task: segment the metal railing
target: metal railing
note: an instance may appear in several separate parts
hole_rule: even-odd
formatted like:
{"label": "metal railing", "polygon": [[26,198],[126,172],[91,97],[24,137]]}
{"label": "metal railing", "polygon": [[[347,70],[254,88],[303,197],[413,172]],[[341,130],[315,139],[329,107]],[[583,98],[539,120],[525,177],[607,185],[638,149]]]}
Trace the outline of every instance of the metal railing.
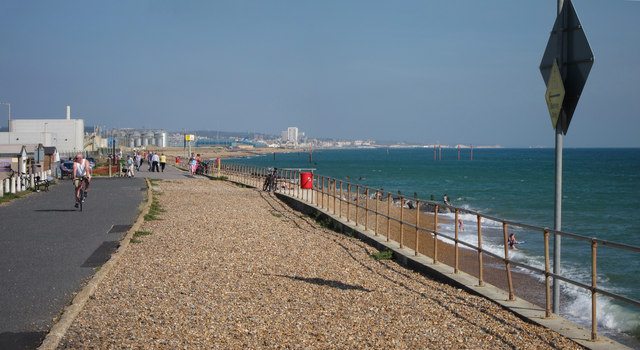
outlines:
{"label": "metal railing", "polygon": [[[568,283],[591,293],[591,340],[597,340],[597,330],[596,295],[600,294],[633,306],[640,307],[640,302],[597,287],[597,247],[601,245],[640,254],[640,247],[627,245],[529,225],[484,215],[474,211],[432,201],[422,200],[367,187],[320,175],[313,175],[312,188],[305,190],[300,188],[300,171],[291,169],[279,169],[277,191],[292,197],[312,204],[369,231],[386,237],[386,241],[393,241],[399,244],[399,248],[407,248],[413,250],[415,255],[423,255],[432,259],[434,264],[441,263],[438,249],[448,244],[440,239],[452,242],[453,250],[452,267],[454,273],[460,273],[460,244],[477,253],[476,271],[464,271],[477,277],[479,286],[485,285],[483,256],[487,256],[503,262],[506,277],[509,300],[516,300],[511,269],[516,266],[536,274],[544,276],[545,300],[545,316],[551,318],[551,283],[552,279]],[[551,268],[549,241],[550,235],[564,237],[589,243],[591,248],[591,283],[587,284],[563,275],[553,273]],[[528,230],[541,235],[544,243],[544,268],[540,268],[509,259],[508,230],[513,227]],[[209,169],[212,174],[219,171],[233,181],[260,188],[268,172],[268,168],[243,164],[223,163],[219,168]],[[500,223],[502,229],[504,256],[494,253],[483,248],[482,220],[488,220]],[[458,220],[461,213],[473,215],[477,218],[477,245],[459,239],[459,228]],[[453,237],[439,230],[439,212],[445,209],[454,212],[454,233]],[[420,211],[421,206],[429,212]]]}

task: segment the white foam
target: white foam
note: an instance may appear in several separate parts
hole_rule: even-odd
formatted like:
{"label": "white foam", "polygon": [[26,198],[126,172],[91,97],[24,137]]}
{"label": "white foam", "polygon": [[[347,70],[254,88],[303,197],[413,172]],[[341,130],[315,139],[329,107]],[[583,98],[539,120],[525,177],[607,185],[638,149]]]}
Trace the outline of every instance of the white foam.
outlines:
{"label": "white foam", "polygon": [[[625,307],[621,306],[609,297],[597,295],[597,315],[599,331],[613,335],[623,332],[637,336],[640,332],[640,315],[636,309],[635,313],[630,306]],[[561,305],[561,315],[589,328],[591,324],[591,293],[587,290],[568,283],[561,283],[561,293],[569,298],[566,305]],[[501,233],[502,223],[482,218],[483,240],[483,249],[504,258],[504,239]],[[459,239],[474,246],[478,246],[477,227],[477,216],[472,214],[460,213],[458,217],[462,219],[464,231],[459,231]],[[523,247],[517,250],[510,250],[509,254],[511,260],[525,264],[535,268],[543,270],[545,266],[544,257],[534,254]],[[562,275],[589,285],[591,278],[590,266],[579,266],[563,260]],[[439,214],[439,216],[448,218],[450,222],[439,224],[439,231],[453,238],[455,230],[454,224],[455,218],[455,213]],[[609,291],[619,294],[624,295],[626,290],[614,290],[606,276],[598,276],[598,286]],[[544,276],[522,268],[516,268],[519,272],[529,274],[540,282],[544,282]],[[485,233],[495,233],[495,230],[500,230],[500,234],[491,235]],[[451,243],[448,239],[441,238],[442,242]]]}

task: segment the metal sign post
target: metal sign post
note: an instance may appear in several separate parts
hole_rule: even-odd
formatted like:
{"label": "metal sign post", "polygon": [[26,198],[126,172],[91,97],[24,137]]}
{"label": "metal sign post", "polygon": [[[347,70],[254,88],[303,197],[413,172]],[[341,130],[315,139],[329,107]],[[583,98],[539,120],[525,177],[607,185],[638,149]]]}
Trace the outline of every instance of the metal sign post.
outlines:
{"label": "metal sign post", "polygon": [[[547,87],[545,96],[555,134],[556,158],[555,171],[554,230],[561,231],[562,183],[562,160],[563,134],[567,133],[568,127],[594,60],[594,57],[574,8],[570,0],[558,0],[558,14],[540,65],[540,70]],[[561,271],[561,237],[554,234],[554,250],[553,273],[559,275]],[[558,279],[554,279],[553,290],[553,312],[557,314],[560,312],[560,285]]]}

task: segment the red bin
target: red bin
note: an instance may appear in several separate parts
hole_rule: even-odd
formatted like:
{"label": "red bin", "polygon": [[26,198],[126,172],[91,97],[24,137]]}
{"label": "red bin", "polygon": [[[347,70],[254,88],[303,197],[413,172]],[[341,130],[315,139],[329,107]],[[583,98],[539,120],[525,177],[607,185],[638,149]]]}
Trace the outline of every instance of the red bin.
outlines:
{"label": "red bin", "polygon": [[300,180],[301,188],[304,189],[312,189],[313,187],[313,177],[312,173],[304,172],[305,173],[300,173]]}

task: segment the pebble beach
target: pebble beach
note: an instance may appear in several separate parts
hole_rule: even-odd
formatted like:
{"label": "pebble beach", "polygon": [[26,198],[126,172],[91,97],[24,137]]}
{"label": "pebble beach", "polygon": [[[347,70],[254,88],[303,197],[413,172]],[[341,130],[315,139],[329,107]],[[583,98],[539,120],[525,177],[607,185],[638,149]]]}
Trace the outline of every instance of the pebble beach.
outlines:
{"label": "pebble beach", "polygon": [[135,237],[90,298],[59,344],[60,349],[93,348],[197,349],[294,348],[358,348],[545,349],[549,348],[580,349],[579,345],[550,330],[524,321],[490,301],[407,269],[390,260],[378,260],[371,257],[379,251],[358,240],[321,227],[312,219],[290,209],[271,194],[221,181],[201,180],[164,180],[156,183],[158,190],[153,192],[164,211],[154,220],[145,222],[140,229],[151,234]]}

